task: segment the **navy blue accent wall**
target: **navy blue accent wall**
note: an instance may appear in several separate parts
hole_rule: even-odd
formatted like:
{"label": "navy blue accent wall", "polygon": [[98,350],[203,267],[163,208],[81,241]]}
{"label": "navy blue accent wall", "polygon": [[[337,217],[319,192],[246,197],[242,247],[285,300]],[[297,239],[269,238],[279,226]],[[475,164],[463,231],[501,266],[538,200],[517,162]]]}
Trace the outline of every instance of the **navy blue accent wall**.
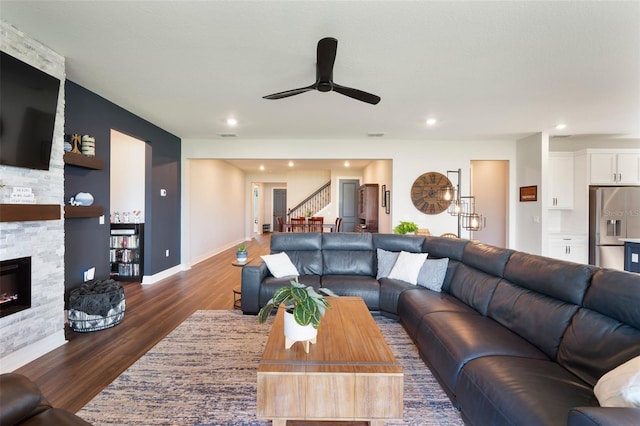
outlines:
{"label": "navy blue accent wall", "polygon": [[[105,224],[100,226],[98,218],[65,219],[65,288],[67,293],[82,283],[83,271],[92,266],[96,266],[96,279],[104,279],[109,276],[110,268],[109,263],[110,171],[110,133],[113,129],[146,142],[145,177],[146,184],[145,211],[144,275],[150,276],[180,264],[180,138],[129,112],[79,85],[67,80],[65,88],[66,95],[65,116],[65,133],[89,134],[96,138],[96,156],[104,160],[104,170],[89,170],[65,165],[65,203],[78,192],[90,192],[95,198],[94,204],[104,206]],[[160,189],[166,189],[167,197],[160,197]],[[164,256],[168,248],[170,256]]]}

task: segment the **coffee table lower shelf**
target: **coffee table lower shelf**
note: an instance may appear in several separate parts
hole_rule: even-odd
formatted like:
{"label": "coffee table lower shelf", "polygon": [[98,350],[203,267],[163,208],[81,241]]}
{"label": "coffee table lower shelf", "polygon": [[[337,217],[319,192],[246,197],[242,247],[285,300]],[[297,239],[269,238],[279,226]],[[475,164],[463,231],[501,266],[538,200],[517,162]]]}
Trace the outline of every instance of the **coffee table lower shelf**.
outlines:
{"label": "coffee table lower shelf", "polygon": [[309,354],[305,353],[302,345],[298,343],[286,351],[283,333],[282,308],[278,312],[260,363],[257,376],[257,418],[271,420],[274,426],[284,426],[288,420],[325,421],[367,421],[372,425],[382,426],[385,421],[403,420],[403,371],[388,347],[362,299],[350,297],[329,300],[333,309],[328,310],[319,329],[317,344],[311,346]]}

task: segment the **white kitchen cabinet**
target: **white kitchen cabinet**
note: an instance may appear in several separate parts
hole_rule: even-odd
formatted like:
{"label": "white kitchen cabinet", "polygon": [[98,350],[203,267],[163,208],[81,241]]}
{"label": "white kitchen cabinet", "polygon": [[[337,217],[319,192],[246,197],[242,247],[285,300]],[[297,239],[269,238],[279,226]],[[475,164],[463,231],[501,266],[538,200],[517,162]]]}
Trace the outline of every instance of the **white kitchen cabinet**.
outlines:
{"label": "white kitchen cabinet", "polygon": [[553,236],[549,237],[549,257],[584,264],[588,264],[588,244],[586,235],[563,235],[559,236]]}
{"label": "white kitchen cabinet", "polygon": [[624,152],[624,153],[612,151],[613,152],[599,152],[590,154],[590,184],[595,185],[640,185],[640,152]]}
{"label": "white kitchen cabinet", "polygon": [[573,153],[555,152],[551,152],[549,155],[550,176],[549,183],[549,209],[573,209],[574,205],[574,164]]}

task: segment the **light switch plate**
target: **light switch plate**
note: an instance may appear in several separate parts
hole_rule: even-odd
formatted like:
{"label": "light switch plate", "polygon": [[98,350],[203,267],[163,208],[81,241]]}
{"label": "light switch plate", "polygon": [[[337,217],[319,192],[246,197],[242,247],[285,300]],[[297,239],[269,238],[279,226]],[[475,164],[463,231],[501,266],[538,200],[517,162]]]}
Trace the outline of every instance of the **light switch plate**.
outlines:
{"label": "light switch plate", "polygon": [[631,256],[631,263],[639,263],[639,254],[637,253],[632,253]]}

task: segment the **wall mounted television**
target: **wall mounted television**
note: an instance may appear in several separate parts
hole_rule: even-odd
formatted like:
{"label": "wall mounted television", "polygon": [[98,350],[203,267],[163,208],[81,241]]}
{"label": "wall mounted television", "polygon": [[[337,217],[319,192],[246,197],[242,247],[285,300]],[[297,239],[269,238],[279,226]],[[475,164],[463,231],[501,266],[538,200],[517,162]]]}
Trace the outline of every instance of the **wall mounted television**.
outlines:
{"label": "wall mounted television", "polygon": [[0,164],[11,166],[33,169],[49,170],[49,166],[60,84],[60,80],[15,58],[4,52],[0,52]]}

